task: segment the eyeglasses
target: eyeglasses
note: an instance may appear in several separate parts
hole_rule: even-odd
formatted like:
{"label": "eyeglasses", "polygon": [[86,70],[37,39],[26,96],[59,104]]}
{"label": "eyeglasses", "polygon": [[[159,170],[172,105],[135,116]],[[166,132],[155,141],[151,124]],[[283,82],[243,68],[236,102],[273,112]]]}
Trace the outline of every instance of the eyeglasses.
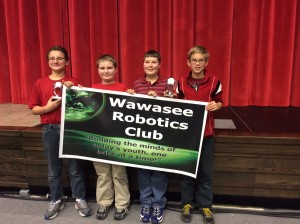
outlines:
{"label": "eyeglasses", "polygon": [[203,58],[198,60],[194,59],[193,59],[189,61],[193,64],[197,64],[196,63],[202,64],[206,62],[206,60],[207,59]]}
{"label": "eyeglasses", "polygon": [[47,60],[52,61],[56,61],[56,60],[60,62],[66,59],[62,57],[56,57],[58,58],[52,57],[51,57]]}

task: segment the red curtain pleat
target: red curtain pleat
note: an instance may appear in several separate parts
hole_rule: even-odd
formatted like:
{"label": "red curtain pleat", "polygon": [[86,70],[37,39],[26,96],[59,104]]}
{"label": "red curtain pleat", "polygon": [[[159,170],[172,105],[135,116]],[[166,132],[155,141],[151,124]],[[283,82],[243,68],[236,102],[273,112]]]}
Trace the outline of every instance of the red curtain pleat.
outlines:
{"label": "red curtain pleat", "polygon": [[197,5],[197,10],[195,10],[196,22],[195,31],[195,39],[192,45],[200,44],[206,46],[209,51],[211,55],[207,69],[209,73],[211,73],[219,77],[222,83],[224,91],[223,95],[224,101],[224,105],[228,105],[230,97],[229,93],[231,85],[230,83],[231,79],[231,71],[232,43],[233,21],[233,12],[234,0],[228,0],[224,1],[222,0],[217,0],[213,1],[194,1]]}
{"label": "red curtain pleat", "polygon": [[[155,12],[154,10],[152,16],[151,24],[147,24],[145,18],[146,8],[147,4],[146,3],[151,1],[139,1],[133,0],[131,1],[118,1],[119,23],[119,45],[121,61],[122,61],[120,68],[122,76],[122,81],[126,83],[129,87],[133,88],[133,83],[138,77],[143,75],[143,53],[151,47],[144,44],[146,39],[145,35],[145,31],[148,26],[155,26]],[[157,41],[155,36],[151,39],[153,40],[151,48],[155,43]]]}
{"label": "red curtain pleat", "polygon": [[71,60],[68,72],[80,80],[83,85],[87,86],[100,81],[96,67],[96,58],[102,54],[112,54],[118,61],[118,74],[117,79],[132,87],[134,81],[143,74],[143,54],[150,49],[158,50],[162,55],[161,76],[178,78],[189,71],[186,63],[188,50],[196,44],[206,46],[211,54],[207,70],[222,80],[224,94],[224,105],[241,106],[300,106],[300,94],[297,89],[300,84],[300,46],[299,42],[300,0],[215,0],[211,1],[195,0],[59,0],[0,0],[0,103],[27,103],[31,88],[37,78],[51,74],[45,58],[49,48],[54,45],[62,45],[69,51]]}
{"label": "red curtain pleat", "polygon": [[[37,58],[33,53],[32,48],[35,47],[34,42],[37,43],[35,37],[35,32],[37,32],[37,24],[34,22],[36,21],[34,17],[29,22],[24,19],[28,10],[31,9],[32,15],[36,15],[36,11],[34,6],[33,8],[31,2],[27,2],[29,3],[25,5],[23,1],[4,1],[5,29],[6,38],[7,48],[7,54],[2,56],[1,58],[6,57],[8,60],[8,68],[9,70],[7,74],[0,74],[5,76],[9,82],[4,88],[8,91],[3,94],[8,94],[14,102],[19,103],[23,102],[27,100],[28,95],[27,95],[30,82],[29,74],[35,71],[32,65],[33,65]],[[27,32],[30,30],[32,32]],[[36,65],[39,66],[39,63]]]}
{"label": "red curtain pleat", "polygon": [[299,107],[300,105],[300,93],[299,89],[300,83],[300,37],[300,1],[295,2],[297,6],[296,10],[297,14],[295,18],[295,28],[296,26],[295,33],[295,37],[293,43],[294,47],[293,52],[293,58],[291,63],[293,64],[292,72],[291,87],[290,96],[290,100],[289,104],[295,106]]}
{"label": "red curtain pleat", "polygon": [[11,83],[9,65],[8,49],[7,40],[6,16],[5,3],[4,1],[0,1],[0,76],[1,80],[0,85],[0,103],[8,103],[12,102],[11,87]]}
{"label": "red curtain pleat", "polygon": [[[40,61],[36,64],[42,67],[40,73],[35,73],[36,76],[34,80],[42,76],[48,76],[51,71],[46,61],[46,55],[48,51],[51,47],[55,45],[59,45],[65,47],[70,53],[70,49],[69,24],[68,6],[67,1],[63,0],[57,0],[54,5],[52,1],[47,0],[45,1],[35,0],[37,1],[30,0],[36,2],[37,14],[36,22],[38,23],[37,33],[36,34],[38,39],[35,45],[37,49],[33,52],[39,55]],[[71,69],[72,59],[68,68],[67,69],[68,74],[71,74]]]}
{"label": "red curtain pleat", "polygon": [[291,104],[290,99],[293,60],[295,35],[296,9],[296,1],[246,1],[240,0],[235,2],[234,11],[235,18],[233,25],[233,46],[231,74],[230,104],[241,106],[253,105],[260,106],[282,106],[297,105]]}
{"label": "red curtain pleat", "polygon": [[46,53],[52,45],[65,45],[67,48],[69,44],[64,41],[64,29],[67,25],[62,22],[65,20],[64,15],[66,4],[65,0],[57,1],[55,5],[50,1],[35,1],[1,0],[1,7],[0,11],[3,19],[1,23],[1,49],[0,61],[6,63],[1,67],[0,76],[2,81],[0,84],[1,88],[0,103],[19,103],[17,104],[27,103],[31,92],[31,89],[36,79],[42,76],[49,75],[51,71],[49,69],[46,62]]}

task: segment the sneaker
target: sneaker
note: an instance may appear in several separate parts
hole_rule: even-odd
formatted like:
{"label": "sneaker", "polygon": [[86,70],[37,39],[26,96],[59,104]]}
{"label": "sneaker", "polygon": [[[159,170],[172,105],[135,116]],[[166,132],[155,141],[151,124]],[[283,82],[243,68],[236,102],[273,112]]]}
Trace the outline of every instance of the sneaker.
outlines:
{"label": "sneaker", "polygon": [[190,223],[192,219],[192,215],[191,212],[192,206],[190,204],[186,204],[183,208],[182,212],[180,217],[183,222],[186,223]]}
{"label": "sneaker", "polygon": [[202,211],[202,213],[204,224],[212,224],[216,223],[214,221],[213,215],[210,209],[211,208],[203,208]]}
{"label": "sneaker", "polygon": [[152,208],[150,207],[144,206],[146,207],[142,206],[140,215],[140,219],[143,223],[147,223],[151,220]]}
{"label": "sneaker", "polygon": [[59,213],[64,207],[64,205],[62,201],[61,200],[56,202],[51,201],[47,210],[44,215],[44,219],[49,220],[53,219],[58,215],[58,211]]}
{"label": "sneaker", "polygon": [[124,209],[118,209],[115,211],[114,218],[116,220],[123,220],[129,213],[129,212],[127,208],[122,208]]}
{"label": "sneaker", "polygon": [[161,208],[155,207],[153,210],[151,217],[151,223],[155,224],[160,223],[163,221],[164,217],[163,212],[163,208]]}
{"label": "sneaker", "polygon": [[81,200],[77,201],[76,199],[75,206],[75,207],[78,211],[80,215],[80,216],[85,217],[90,216],[92,213],[92,209],[88,207],[88,206],[85,200]]}
{"label": "sneaker", "polygon": [[96,216],[97,219],[104,220],[107,216],[110,209],[110,206],[101,206],[101,204],[97,211]]}

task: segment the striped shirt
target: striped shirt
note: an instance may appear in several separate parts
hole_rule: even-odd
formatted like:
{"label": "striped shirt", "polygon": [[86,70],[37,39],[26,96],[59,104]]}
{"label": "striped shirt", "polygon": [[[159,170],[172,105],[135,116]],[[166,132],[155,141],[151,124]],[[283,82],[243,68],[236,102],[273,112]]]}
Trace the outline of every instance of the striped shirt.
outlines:
{"label": "striped shirt", "polygon": [[155,91],[158,97],[159,96],[164,96],[164,92],[166,89],[167,83],[167,79],[160,78],[160,75],[158,78],[154,83],[152,83],[146,80],[145,76],[144,76],[135,81],[134,86],[135,93],[148,95],[148,92],[151,91]]}

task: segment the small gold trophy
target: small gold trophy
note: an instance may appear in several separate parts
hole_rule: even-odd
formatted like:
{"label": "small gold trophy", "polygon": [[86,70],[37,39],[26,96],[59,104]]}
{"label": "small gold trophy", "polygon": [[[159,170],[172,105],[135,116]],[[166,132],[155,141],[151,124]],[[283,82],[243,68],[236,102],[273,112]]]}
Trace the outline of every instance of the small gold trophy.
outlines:
{"label": "small gold trophy", "polygon": [[54,93],[52,97],[52,101],[54,101],[60,99],[61,99],[62,93],[62,88],[63,86],[61,82],[55,82],[53,86]]}

